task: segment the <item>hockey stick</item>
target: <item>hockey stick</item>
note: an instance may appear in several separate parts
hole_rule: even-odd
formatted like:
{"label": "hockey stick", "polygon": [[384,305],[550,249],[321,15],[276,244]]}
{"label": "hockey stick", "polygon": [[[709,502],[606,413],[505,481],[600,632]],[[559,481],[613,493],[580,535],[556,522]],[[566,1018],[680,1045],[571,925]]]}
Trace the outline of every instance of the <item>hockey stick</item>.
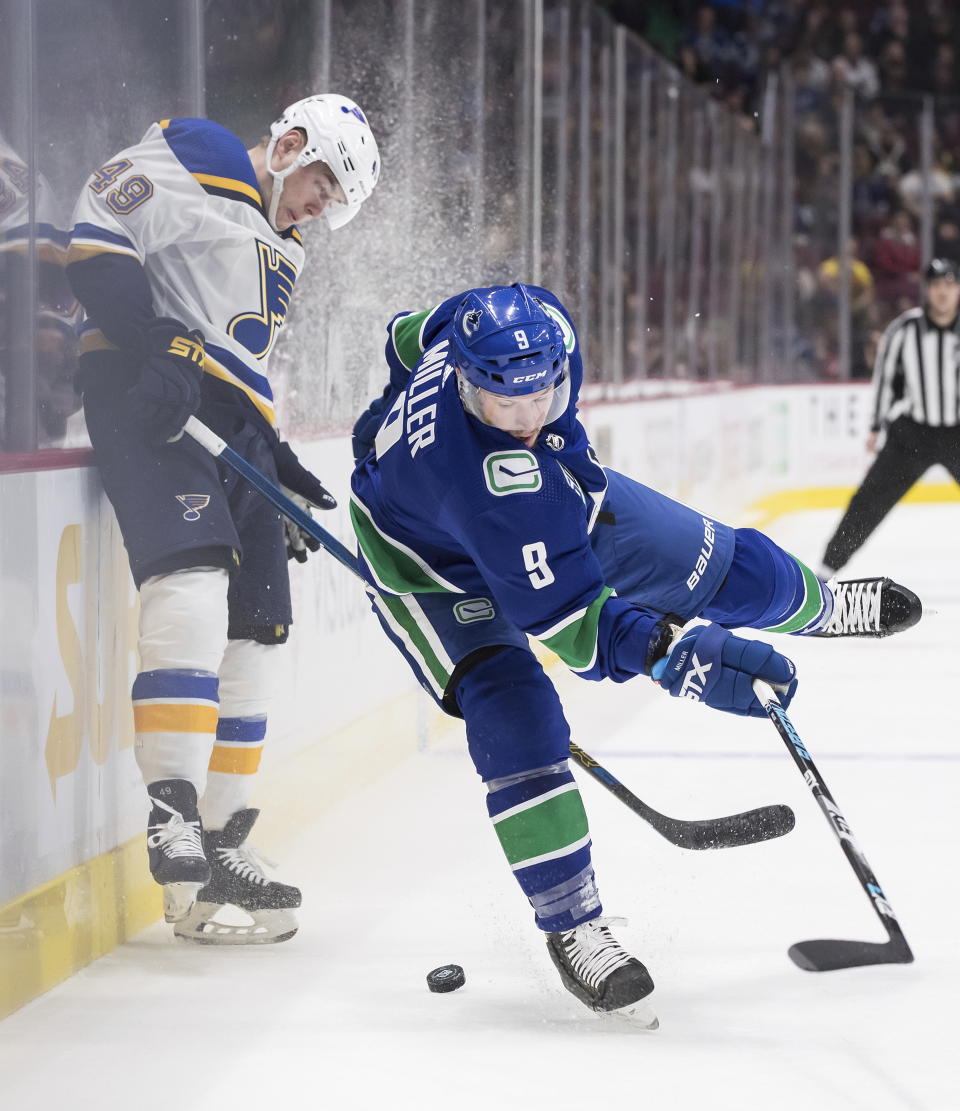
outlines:
{"label": "hockey stick", "polygon": [[695,820],[684,820],[669,817],[658,812],[637,797],[591,756],[571,742],[569,751],[579,765],[672,844],[685,849],[702,850],[737,847],[783,836],[794,828],[795,815],[787,805],[775,804],[715,819]]}
{"label": "hockey stick", "polygon": [[806,748],[771,687],[759,679],[753,682],[754,691],[784,742],[817,802],[827,819],[863,889],[886,931],[889,940],[882,943],[833,939],[811,940],[800,942],[790,947],[788,954],[798,967],[811,971],[823,971],[886,963],[911,963],[914,957],[891,907],[855,838]]}
{"label": "hockey stick", "polygon": [[212,455],[220,459],[243,477],[284,515],[293,521],[312,537],[331,555],[366,585],[370,585],[361,571],[355,556],[312,517],[286,495],[268,478],[195,417],[190,416],[183,430]]}
{"label": "hockey stick", "polygon": [[[793,829],[794,815],[786,806],[773,806],[711,821],[685,822],[668,818],[644,804],[583,750],[571,745],[571,753],[587,771],[605,785],[631,809],[650,824],[668,840],[679,847],[699,849],[729,847],[781,836]],[[367,587],[377,589],[364,575],[354,554],[288,497],[269,479],[195,417],[190,416],[183,430],[212,455],[220,459],[244,478],[282,513],[297,524]]]}

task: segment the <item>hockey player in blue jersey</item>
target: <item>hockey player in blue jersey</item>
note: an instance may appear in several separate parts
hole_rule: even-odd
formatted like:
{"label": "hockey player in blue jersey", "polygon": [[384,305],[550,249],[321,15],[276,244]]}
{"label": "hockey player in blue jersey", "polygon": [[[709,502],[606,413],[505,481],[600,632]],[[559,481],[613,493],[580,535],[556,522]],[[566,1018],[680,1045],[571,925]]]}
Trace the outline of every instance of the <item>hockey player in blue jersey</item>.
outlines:
{"label": "hockey player in blue jersey", "polygon": [[[265,739],[277,654],[292,620],[287,557],[303,560],[314,543],[181,432],[193,412],[308,507],[331,508],[336,502],[277,433],[268,362],[305,257],[299,227],[322,216],[334,230],[352,219],[379,180],[377,144],[362,110],[346,97],[328,93],[293,103],[272,126],[269,138],[251,151],[219,124],[199,119],[165,119],[91,175],[75,208],[67,274],[86,314],[79,374],[86,420],[104,487],[117,515],[140,596],[140,671],[133,686],[136,756],[152,805],[148,826],[149,867],[164,891],[165,915],[180,936],[213,943],[277,942],[294,935],[298,888],[269,881],[245,839],[259,812],[247,803]],[[209,923],[225,902],[241,907],[253,921],[242,927]]]}
{"label": "hockey player in blue jersey", "polygon": [[[645,1011],[653,983],[643,964],[620,947],[602,913],[593,871],[587,818],[568,763],[569,730],[557,695],[528,645],[529,634],[586,679],[622,681],[651,674],[668,693],[736,714],[763,716],[751,682],[763,678],[788,705],[798,683],[790,660],[767,644],[732,635],[728,626],[797,634],[823,633],[834,611],[835,591],[757,530],[733,529],[600,465],[576,413],[582,368],[576,331],[563,305],[547,290],[518,284],[459,293],[428,312],[402,313],[391,322],[386,352],[391,377],[385,391],[355,425],[351,513],[375,614],[424,687],[447,713],[464,718],[470,755],[487,788],[487,809],[505,855],[534,912],[565,986],[595,1011]],[[910,592],[889,583],[885,618],[890,632],[919,619],[919,604]]]}

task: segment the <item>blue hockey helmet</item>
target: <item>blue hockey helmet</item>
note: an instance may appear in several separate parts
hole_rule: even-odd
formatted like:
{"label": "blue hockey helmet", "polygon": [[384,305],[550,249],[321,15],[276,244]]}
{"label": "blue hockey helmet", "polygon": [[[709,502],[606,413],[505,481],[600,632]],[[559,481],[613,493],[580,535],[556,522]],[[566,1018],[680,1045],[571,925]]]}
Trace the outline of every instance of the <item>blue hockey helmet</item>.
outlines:
{"label": "blue hockey helmet", "polygon": [[539,392],[551,386],[559,385],[566,375],[567,361],[563,334],[557,322],[521,282],[508,286],[498,286],[480,292],[472,291],[461,302],[454,315],[451,348],[454,363],[465,379],[474,386],[502,396],[516,397]]}

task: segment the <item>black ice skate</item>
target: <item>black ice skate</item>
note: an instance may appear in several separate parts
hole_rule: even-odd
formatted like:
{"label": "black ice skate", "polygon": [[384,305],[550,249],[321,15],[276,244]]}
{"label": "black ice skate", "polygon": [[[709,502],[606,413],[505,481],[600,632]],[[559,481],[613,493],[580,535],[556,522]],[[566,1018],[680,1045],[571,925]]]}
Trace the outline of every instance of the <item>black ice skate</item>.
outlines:
{"label": "black ice skate", "polygon": [[202,830],[195,787],[188,780],[172,779],[153,782],[147,788],[153,806],[149,817],[147,841],[150,870],[155,881],[163,886],[165,920],[176,923],[189,912],[197,896],[197,892],[210,881],[211,873],[202,842]]}
{"label": "black ice skate", "polygon": [[647,1029],[654,1030],[660,1025],[648,1003],[642,1002],[654,991],[654,984],[645,966],[621,947],[608,928],[610,923],[623,923],[623,919],[598,918],[588,921],[570,930],[546,935],[548,952],[559,972],[564,986],[587,1006],[597,1012],[616,1013]]}
{"label": "black ice skate", "polygon": [[[266,862],[245,841],[260,811],[252,808],[233,813],[223,830],[203,831],[203,844],[213,872],[210,882],[197,896],[197,901],[190,914],[174,928],[177,936],[208,944],[260,944],[281,942],[293,937],[298,927],[293,910],[301,905],[301,891],[296,887],[272,881],[264,873],[262,865]],[[243,914],[229,911],[220,914],[225,906],[234,908]],[[234,924],[229,918],[243,918],[243,923]]]}
{"label": "black ice skate", "polygon": [[827,637],[883,637],[904,631],[917,623],[923,614],[920,600],[912,591],[888,578],[877,578],[830,581],[835,598],[834,612],[826,626],[812,635]]}

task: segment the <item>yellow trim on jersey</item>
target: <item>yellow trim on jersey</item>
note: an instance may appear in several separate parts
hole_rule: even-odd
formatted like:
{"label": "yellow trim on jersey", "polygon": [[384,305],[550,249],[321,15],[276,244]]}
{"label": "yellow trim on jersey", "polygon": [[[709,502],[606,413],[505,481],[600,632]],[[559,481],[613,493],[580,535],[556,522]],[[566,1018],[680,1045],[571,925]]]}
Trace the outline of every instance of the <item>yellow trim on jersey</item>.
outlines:
{"label": "yellow trim on jersey", "polygon": [[171,124],[171,119],[165,119],[158,122],[158,126],[159,126],[161,130],[165,130]]}
{"label": "yellow trim on jersey", "polygon": [[[66,265],[67,250],[48,240],[39,239],[35,240],[36,254],[39,260],[61,266]],[[0,254],[13,253],[26,256],[29,245],[27,239],[12,239],[0,244]]]}
{"label": "yellow trim on jersey", "polygon": [[71,243],[66,255],[66,265],[98,256],[105,253],[114,253],[140,260],[138,253],[134,249],[126,250],[120,247],[103,244],[79,243]]}
{"label": "yellow trim on jersey", "polygon": [[207,352],[204,359],[204,371],[228,383],[244,392],[272,427],[276,425],[276,417],[273,405],[224,367],[218,363]]}
{"label": "yellow trim on jersey", "polygon": [[290,237],[292,238],[302,246],[303,244],[303,238],[300,232],[295,226],[290,229]]}
{"label": "yellow trim on jersey", "polygon": [[110,342],[102,332],[98,330],[91,330],[81,335],[79,346],[80,354],[85,354],[93,351],[104,350],[119,350],[116,345]]}
{"label": "yellow trim on jersey", "polygon": [[259,206],[263,206],[263,200],[258,190],[243,181],[219,176],[201,173],[193,173],[192,176],[202,185],[207,185],[240,193],[254,200]]}

